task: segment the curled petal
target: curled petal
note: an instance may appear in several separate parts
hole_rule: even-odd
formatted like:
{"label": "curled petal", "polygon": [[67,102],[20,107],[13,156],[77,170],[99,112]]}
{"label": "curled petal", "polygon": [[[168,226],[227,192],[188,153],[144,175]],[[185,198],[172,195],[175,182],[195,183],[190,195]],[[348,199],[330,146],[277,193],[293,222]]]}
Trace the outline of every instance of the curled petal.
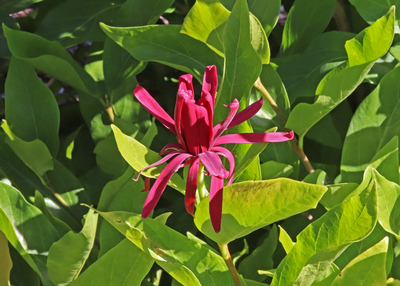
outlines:
{"label": "curled petal", "polygon": [[180,151],[178,152],[183,152],[185,151],[182,146],[181,144],[177,143],[168,143],[168,144],[163,147],[163,148],[159,153],[160,155],[169,154],[173,152]]}
{"label": "curled petal", "polygon": [[183,92],[188,98],[193,99],[194,99],[194,92],[192,82],[193,76],[190,74],[186,74],[179,77],[179,82],[178,93],[182,93]]}
{"label": "curled petal", "polygon": [[216,177],[212,177],[211,179],[210,196],[209,209],[211,221],[213,227],[216,233],[220,232],[221,227],[222,207],[223,196],[223,192],[224,180]]}
{"label": "curled petal", "polygon": [[216,67],[217,66],[213,65],[211,66],[207,66],[206,70],[205,71],[203,79],[202,91],[202,95],[203,97],[203,93],[207,93],[211,95],[212,101],[212,107],[214,111],[214,109],[215,97],[218,84],[218,79]]}
{"label": "curled petal", "polygon": [[216,141],[216,145],[232,143],[240,144],[241,143],[252,143],[275,142],[282,142],[287,141],[293,139],[294,134],[292,130],[291,132],[284,132],[262,133],[248,133],[234,134],[230,134],[219,137]]}
{"label": "curled petal", "polygon": [[184,153],[177,156],[165,167],[156,180],[154,184],[150,190],[143,207],[142,216],[144,218],[148,217],[158,202],[168,182],[175,172],[180,168],[183,161],[192,156],[191,154]]}
{"label": "curled petal", "polygon": [[194,210],[195,196],[197,188],[198,179],[199,165],[199,158],[197,157],[193,157],[190,161],[190,165],[188,175],[186,187],[185,198],[185,204],[187,212],[193,215]]}
{"label": "curled petal", "polygon": [[225,169],[220,158],[216,153],[208,151],[198,154],[199,157],[201,161],[206,168],[210,175],[213,176],[223,179],[227,178],[229,176],[229,172]]}
{"label": "curled petal", "polygon": [[175,129],[175,125],[173,120],[145,89],[141,86],[137,85],[134,91],[134,95],[143,106],[148,110],[150,114],[159,120],[164,126],[175,134],[176,134]]}
{"label": "curled petal", "polygon": [[212,151],[218,152],[218,155],[221,155],[227,158],[229,162],[230,165],[229,170],[229,174],[228,178],[227,185],[229,185],[233,183],[234,176],[235,162],[232,152],[225,148],[220,146],[217,146],[213,148]]}
{"label": "curled petal", "polygon": [[227,126],[228,129],[232,127],[236,126],[249,119],[257,113],[261,108],[263,104],[263,98],[261,98],[261,99],[253,103],[249,106],[240,112],[236,114],[232,121],[230,123],[228,127]]}
{"label": "curled petal", "polygon": [[233,99],[235,100],[228,106],[230,108],[230,112],[225,120],[218,124],[213,128],[213,137],[211,141],[210,146],[213,146],[215,142],[228,127],[229,126],[237,111],[239,107],[239,103],[237,99]]}
{"label": "curled petal", "polygon": [[143,192],[148,192],[150,189],[150,179],[149,177],[145,177],[144,182],[144,190],[140,191]]}
{"label": "curled petal", "polygon": [[154,167],[163,163],[164,163],[173,157],[177,155],[182,153],[183,152],[176,151],[173,153],[168,154],[158,161],[146,167],[139,172],[136,178],[132,180],[137,181],[139,178],[142,172],[152,167]]}

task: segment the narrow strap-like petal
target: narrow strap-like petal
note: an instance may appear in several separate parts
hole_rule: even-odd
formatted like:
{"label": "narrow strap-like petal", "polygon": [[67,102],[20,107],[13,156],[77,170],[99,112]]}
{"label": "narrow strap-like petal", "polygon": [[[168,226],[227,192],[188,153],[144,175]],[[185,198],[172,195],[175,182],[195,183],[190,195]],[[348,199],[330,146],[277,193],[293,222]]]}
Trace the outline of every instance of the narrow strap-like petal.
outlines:
{"label": "narrow strap-like petal", "polygon": [[152,115],[160,121],[164,126],[175,134],[176,134],[174,121],[144,88],[138,85],[137,85],[134,91],[134,95],[138,100],[149,112]]}
{"label": "narrow strap-like petal", "polygon": [[228,127],[233,119],[239,107],[239,103],[237,99],[233,99],[235,100],[228,106],[226,107],[230,108],[230,112],[225,120],[224,120],[218,124],[213,128],[213,137],[211,141],[210,146],[211,148],[215,143],[216,141],[221,135]]}
{"label": "narrow strap-like petal", "polygon": [[280,142],[287,141],[293,139],[294,134],[292,130],[289,132],[284,132],[262,133],[248,133],[234,134],[230,134],[219,137],[216,141],[215,145],[234,143],[238,144],[243,143],[252,143],[275,142]]}
{"label": "narrow strap-like petal", "polygon": [[232,121],[230,123],[228,127],[228,129],[232,127],[236,126],[249,119],[257,113],[261,108],[263,104],[263,98],[261,98],[261,99],[253,103],[249,106],[243,110],[236,114]]}
{"label": "narrow strap-like petal", "polygon": [[190,165],[187,179],[185,195],[185,204],[187,212],[193,215],[194,210],[195,196],[197,188],[198,179],[199,163],[199,158],[197,157],[193,157],[190,161]]}
{"label": "narrow strap-like petal", "polygon": [[234,179],[235,161],[232,152],[225,148],[220,146],[215,146],[217,147],[213,147],[212,150],[213,151],[217,152],[218,155],[221,155],[227,158],[229,162],[230,165],[229,170],[229,175],[227,183],[227,185],[233,184],[232,183]]}
{"label": "narrow strap-like petal", "polygon": [[181,144],[177,143],[168,143],[168,144],[163,147],[163,148],[159,153],[160,155],[169,154],[173,152],[180,151],[178,152],[183,152],[185,151],[182,146]]}
{"label": "narrow strap-like petal", "polygon": [[215,176],[219,178],[224,179],[228,177],[229,176],[229,172],[225,169],[220,158],[216,153],[208,151],[198,154],[199,157],[201,161],[211,176]]}
{"label": "narrow strap-like petal", "polygon": [[179,90],[177,94],[177,96],[175,108],[174,113],[175,129],[175,133],[177,137],[179,143],[186,149],[187,149],[186,142],[185,142],[183,133],[181,129],[182,125],[182,112],[183,106],[185,102],[187,99],[185,98],[187,95],[185,91],[181,91]]}
{"label": "narrow strap-like petal", "polygon": [[210,194],[209,209],[210,216],[212,225],[216,233],[220,232],[221,226],[222,209],[223,193],[224,180],[216,177],[212,177],[211,180]]}
{"label": "narrow strap-like petal", "polygon": [[140,171],[137,176],[135,180],[135,178],[132,180],[136,181],[138,180],[142,172],[152,167],[154,167],[163,163],[164,163],[173,157],[177,155],[183,153],[179,151],[175,151],[175,152],[168,154],[158,161],[146,167],[141,170]]}
{"label": "narrow strap-like petal", "polygon": [[150,190],[143,207],[142,216],[144,218],[148,217],[158,202],[168,182],[174,173],[178,170],[181,165],[183,161],[193,155],[184,153],[177,156],[163,169],[159,176]]}
{"label": "narrow strap-like petal", "polygon": [[140,191],[143,192],[148,192],[150,189],[150,179],[149,177],[145,177],[144,182],[144,190]]}

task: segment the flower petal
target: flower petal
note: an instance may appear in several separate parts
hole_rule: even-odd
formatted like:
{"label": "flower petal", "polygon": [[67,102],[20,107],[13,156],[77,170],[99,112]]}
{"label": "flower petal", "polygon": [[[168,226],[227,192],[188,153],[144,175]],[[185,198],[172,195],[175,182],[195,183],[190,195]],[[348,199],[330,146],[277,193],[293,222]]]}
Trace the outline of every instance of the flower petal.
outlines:
{"label": "flower petal", "polygon": [[148,217],[158,202],[168,182],[174,173],[180,168],[183,161],[192,156],[193,155],[186,153],[182,153],[184,154],[180,154],[176,157],[165,167],[156,180],[154,184],[150,190],[143,207],[142,216],[144,218]]}
{"label": "flower petal", "polygon": [[234,134],[230,134],[219,137],[216,141],[215,145],[234,143],[238,144],[243,143],[251,143],[274,142],[280,142],[287,141],[293,139],[294,134],[292,130],[289,132],[284,132],[262,133],[248,133]]}
{"label": "flower petal", "polygon": [[146,167],[141,170],[140,171],[135,179],[132,180],[137,181],[139,178],[142,172],[152,167],[154,167],[163,163],[164,163],[173,157],[177,155],[183,153],[179,151],[175,151],[175,152],[168,154],[158,161]]}
{"label": "flower petal", "polygon": [[217,66],[213,65],[211,66],[207,66],[207,67],[204,74],[202,88],[202,96],[203,98],[203,93],[207,93],[211,95],[212,99],[212,107],[214,111],[214,109],[215,97],[218,84],[218,79],[216,67]]}
{"label": "flower petal", "polygon": [[175,134],[176,134],[175,128],[175,124],[173,120],[165,111],[154,99],[144,88],[138,85],[137,85],[133,93],[138,100],[149,112],[152,115],[160,121],[164,126]]}
{"label": "flower petal", "polygon": [[249,106],[243,110],[236,114],[236,115],[230,123],[228,127],[228,129],[232,127],[236,126],[249,119],[257,113],[261,108],[263,104],[263,98],[261,98],[261,99],[253,103]]}
{"label": "flower petal", "polygon": [[213,146],[215,142],[228,127],[233,119],[239,107],[239,103],[237,99],[234,99],[232,103],[228,106],[226,106],[230,108],[230,112],[225,120],[224,120],[218,124],[213,128],[213,136],[210,144],[211,148]]}
{"label": "flower petal", "polygon": [[177,143],[168,143],[168,144],[163,147],[163,148],[159,153],[160,155],[169,154],[173,152],[179,151],[181,152],[185,152],[185,151],[181,144]]}
{"label": "flower petal", "polygon": [[185,198],[185,204],[187,212],[193,215],[194,210],[195,196],[197,188],[198,179],[199,165],[199,158],[194,156],[191,160],[188,174],[186,187]]}
{"label": "flower petal", "polygon": [[211,221],[213,227],[216,233],[220,232],[221,227],[222,207],[223,196],[223,192],[224,180],[216,177],[212,177],[211,179],[210,196],[209,209]]}
{"label": "flower petal", "polygon": [[210,175],[213,176],[223,179],[227,178],[229,176],[229,172],[225,169],[219,156],[215,153],[210,151],[208,151],[198,154],[198,155],[201,161],[206,168]]}
{"label": "flower petal", "polygon": [[212,151],[219,152],[216,154],[226,157],[228,160],[230,165],[229,170],[229,175],[228,180],[226,185],[228,185],[232,184],[234,178],[235,162],[232,152],[225,148],[220,146],[217,146],[212,148]]}

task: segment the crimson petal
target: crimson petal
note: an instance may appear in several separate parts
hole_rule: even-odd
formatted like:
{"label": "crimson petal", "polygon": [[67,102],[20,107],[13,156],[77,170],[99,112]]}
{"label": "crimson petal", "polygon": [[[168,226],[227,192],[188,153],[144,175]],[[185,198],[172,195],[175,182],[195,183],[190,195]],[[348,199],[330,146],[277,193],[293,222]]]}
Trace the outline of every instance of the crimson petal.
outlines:
{"label": "crimson petal", "polygon": [[201,161],[206,168],[212,177],[213,176],[223,179],[227,178],[229,175],[228,171],[225,169],[220,158],[219,157],[216,153],[208,151],[198,154],[199,157]]}
{"label": "crimson petal", "polygon": [[175,172],[180,168],[183,161],[192,156],[191,154],[184,153],[177,156],[165,167],[156,180],[154,184],[150,190],[143,207],[142,216],[144,218],[148,217],[158,202],[168,182]]}
{"label": "crimson petal", "polygon": [[194,210],[195,196],[197,188],[198,179],[199,165],[199,158],[194,156],[191,160],[188,174],[186,187],[185,198],[185,204],[187,212],[193,215]]}
{"label": "crimson petal", "polygon": [[223,192],[224,180],[216,177],[212,177],[211,179],[210,196],[209,209],[211,221],[213,227],[216,233],[220,232],[221,226],[222,208]]}
{"label": "crimson petal", "polygon": [[148,110],[150,114],[157,118],[164,126],[175,134],[176,134],[175,129],[175,124],[173,120],[164,110],[154,99],[144,88],[138,85],[137,85],[134,91],[134,95],[143,106]]}
{"label": "crimson petal", "polygon": [[228,185],[232,184],[234,177],[235,161],[232,152],[225,148],[220,146],[217,146],[212,149],[212,151],[218,152],[218,155],[221,155],[227,158],[229,162],[230,165],[229,170],[229,175],[228,179],[227,184]]}
{"label": "crimson petal", "polygon": [[232,127],[236,126],[249,119],[257,113],[261,108],[263,104],[263,98],[261,98],[261,99],[253,103],[249,106],[240,112],[236,114],[232,121],[231,122],[228,127],[228,129]]}
{"label": "crimson petal", "polygon": [[182,153],[183,152],[175,151],[175,152],[168,154],[164,157],[158,161],[146,167],[141,170],[140,171],[135,179],[132,180],[137,181],[139,178],[142,172],[152,167],[154,167],[163,163],[167,161],[173,157],[177,155]]}
{"label": "crimson petal", "polygon": [[211,148],[213,146],[215,142],[222,133],[226,130],[233,119],[239,107],[239,103],[237,99],[233,99],[235,100],[228,106],[226,106],[230,108],[230,112],[227,117],[227,118],[218,124],[213,128],[213,137],[210,144]]}
{"label": "crimson petal", "polygon": [[293,139],[294,134],[292,130],[289,132],[284,132],[262,133],[248,133],[234,134],[230,134],[219,137],[216,141],[216,145],[232,143],[240,144],[241,143],[252,143],[275,142],[280,142],[287,141]]}

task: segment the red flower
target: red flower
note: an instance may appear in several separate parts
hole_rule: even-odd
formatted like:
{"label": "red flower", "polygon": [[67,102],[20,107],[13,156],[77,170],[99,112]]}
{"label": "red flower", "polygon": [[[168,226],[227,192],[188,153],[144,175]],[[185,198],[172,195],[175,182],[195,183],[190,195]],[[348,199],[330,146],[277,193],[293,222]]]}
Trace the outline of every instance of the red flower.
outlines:
{"label": "red flower", "polygon": [[[215,66],[208,66],[204,75],[201,97],[196,104],[192,82],[192,75],[187,74],[180,77],[174,116],[174,120],[169,116],[145,89],[138,85],[134,90],[134,94],[141,104],[168,129],[176,135],[178,143],[170,143],[165,146],[160,153],[166,157],[146,168],[146,169],[171,160],[156,180],[149,192],[142,211],[142,217],[146,218],[155,207],[172,175],[180,168],[190,164],[186,187],[185,200],[186,210],[193,215],[199,168],[201,162],[207,170],[207,175],[211,176],[210,199],[210,215],[212,224],[216,232],[220,231],[222,208],[222,191],[224,184],[224,179],[227,179],[227,186],[233,182],[235,162],[231,151],[219,145],[230,143],[246,143],[279,142],[293,139],[293,131],[286,133],[281,132],[271,133],[249,133],[221,135],[224,131],[249,119],[258,112],[263,103],[262,98],[237,114],[239,103],[236,98],[228,107],[231,111],[225,120],[213,127],[215,98],[218,80]],[[220,156],[227,158],[230,166],[229,171],[223,166]]]}

